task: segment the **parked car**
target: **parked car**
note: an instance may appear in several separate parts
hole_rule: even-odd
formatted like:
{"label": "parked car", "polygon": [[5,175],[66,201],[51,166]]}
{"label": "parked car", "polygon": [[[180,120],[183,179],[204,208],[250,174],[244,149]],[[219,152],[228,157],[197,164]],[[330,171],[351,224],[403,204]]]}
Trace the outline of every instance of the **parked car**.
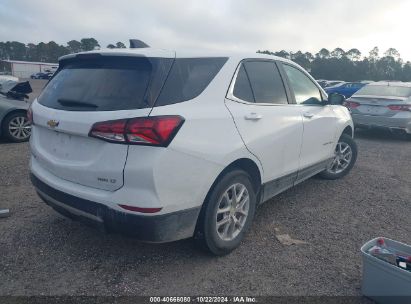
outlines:
{"label": "parked car", "polygon": [[27,111],[29,104],[23,99],[28,98],[27,94],[32,92],[29,82],[18,83],[16,80],[0,79],[0,136],[4,137],[13,142],[21,142],[26,141],[29,139],[31,132],[31,127],[27,117]]}
{"label": "parked car", "polygon": [[330,80],[326,82],[325,86],[326,87],[324,88],[331,87],[345,83],[344,81],[334,80]]}
{"label": "parked car", "polygon": [[343,95],[347,98],[351,97],[352,95],[364,86],[366,85],[365,83],[355,82],[350,82],[346,83],[341,83],[334,86],[324,88],[327,93],[327,94],[338,93]]}
{"label": "parked car", "polygon": [[8,75],[0,75],[0,85],[6,81],[11,81],[18,82],[19,80],[19,78],[14,76]]}
{"label": "parked car", "polygon": [[342,106],[343,96],[336,94],[328,96],[305,70],[289,60],[260,54],[252,54],[248,57],[229,54],[218,56],[205,53],[178,52],[147,48],[97,51],[68,55],[60,59],[60,69],[33,104],[29,114],[33,119],[33,133],[31,139],[31,180],[38,194],[49,205],[64,215],[96,226],[105,230],[132,234],[142,241],[167,242],[195,236],[197,240],[216,255],[227,254],[239,245],[250,226],[257,206],[283,191],[317,174],[327,179],[337,179],[347,174],[356,162],[357,150],[353,137],[353,125],[348,109]]}
{"label": "parked car", "polygon": [[323,88],[325,88],[327,84],[327,80],[317,80],[317,83]]}
{"label": "parked car", "polygon": [[371,128],[376,127],[388,129],[392,131],[404,133],[410,135],[411,133],[411,83],[399,82],[376,82],[367,85],[358,91],[350,98],[345,103],[350,110],[356,127],[362,127]]}
{"label": "parked car", "polygon": [[53,75],[53,73],[45,73],[39,72],[41,73],[36,73],[31,75],[30,78],[33,79],[51,79],[51,78]]}

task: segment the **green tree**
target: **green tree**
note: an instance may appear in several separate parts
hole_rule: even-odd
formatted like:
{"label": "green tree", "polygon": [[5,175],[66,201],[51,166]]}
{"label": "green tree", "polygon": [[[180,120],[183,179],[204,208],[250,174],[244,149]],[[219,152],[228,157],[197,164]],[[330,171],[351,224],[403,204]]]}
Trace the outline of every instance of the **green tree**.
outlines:
{"label": "green tree", "polygon": [[126,48],[126,45],[125,47],[124,43],[120,42],[117,42],[116,44],[116,48]]}
{"label": "green tree", "polygon": [[288,59],[290,59],[290,53],[284,50],[281,50],[281,51],[273,53],[276,56]]}
{"label": "green tree", "polygon": [[411,62],[409,61],[407,61],[404,65],[402,69],[402,71],[401,75],[400,80],[405,81],[410,81],[411,69]]}
{"label": "green tree", "polygon": [[318,57],[322,59],[328,59],[330,57],[330,53],[327,49],[323,48],[316,54],[316,57]]}
{"label": "green tree", "polygon": [[361,56],[361,52],[358,49],[354,48],[352,49],[350,49],[347,53],[346,51],[346,55],[349,59],[353,61],[357,61],[360,60]]}
{"label": "green tree", "polygon": [[313,61],[315,57],[309,52],[305,52],[304,54],[308,61],[309,60],[311,63]]}
{"label": "green tree", "polygon": [[331,57],[338,58],[338,59],[343,57],[344,55],[345,57],[345,51],[343,49],[339,48],[335,48],[331,53]]}
{"label": "green tree", "polygon": [[5,52],[7,57],[12,60],[25,60],[26,58],[26,47],[23,43],[15,41],[7,41],[4,46]]}
{"label": "green tree", "polygon": [[26,47],[26,60],[31,61],[39,61],[38,56],[37,49],[37,45],[33,43],[28,43]]}
{"label": "green tree", "polygon": [[77,53],[82,51],[82,43],[76,40],[72,40],[68,42],[67,43],[67,48],[70,54],[71,53]]}
{"label": "green tree", "polygon": [[401,57],[399,52],[394,48],[389,48],[384,54],[384,56],[388,57],[392,57],[396,60],[399,60],[400,58]]}
{"label": "green tree", "polygon": [[112,44],[108,44],[107,47],[107,48],[112,49],[116,48],[116,46]]}
{"label": "green tree", "polygon": [[379,58],[379,49],[378,47],[374,47],[369,53],[369,58],[372,60],[378,60]]}
{"label": "green tree", "polygon": [[47,62],[48,56],[48,49],[47,44],[43,43],[45,42],[40,42],[37,46],[37,51],[38,61],[45,62]]}
{"label": "green tree", "polygon": [[7,48],[6,47],[6,43],[4,42],[0,42],[0,59],[9,59],[8,54]]}
{"label": "green tree", "polygon": [[49,41],[46,46],[47,50],[46,59],[47,62],[57,62],[59,57],[65,54],[62,51],[60,47],[56,42],[52,41]]}
{"label": "green tree", "polygon": [[290,54],[291,60],[292,60],[306,69],[309,70],[311,69],[311,63],[310,59],[306,56],[306,53],[301,53],[303,52],[299,51],[298,52]]}
{"label": "green tree", "polygon": [[100,47],[97,40],[93,38],[85,38],[81,39],[81,49],[84,51],[89,51],[93,50],[98,47]]}

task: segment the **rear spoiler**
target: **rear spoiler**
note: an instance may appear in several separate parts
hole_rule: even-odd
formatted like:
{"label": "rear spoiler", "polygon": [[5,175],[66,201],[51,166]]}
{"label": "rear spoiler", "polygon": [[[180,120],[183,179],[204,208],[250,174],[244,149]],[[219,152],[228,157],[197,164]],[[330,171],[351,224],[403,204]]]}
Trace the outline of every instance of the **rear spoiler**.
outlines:
{"label": "rear spoiler", "polygon": [[149,45],[148,45],[142,41],[137,39],[131,39],[129,40],[130,44],[130,48],[149,48]]}

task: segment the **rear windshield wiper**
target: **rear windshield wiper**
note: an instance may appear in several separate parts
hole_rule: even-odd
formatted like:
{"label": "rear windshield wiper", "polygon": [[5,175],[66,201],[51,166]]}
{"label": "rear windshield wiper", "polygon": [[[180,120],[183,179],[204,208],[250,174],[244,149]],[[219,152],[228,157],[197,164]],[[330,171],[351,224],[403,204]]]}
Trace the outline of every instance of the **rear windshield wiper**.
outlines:
{"label": "rear windshield wiper", "polygon": [[57,102],[64,106],[73,107],[85,107],[94,108],[98,108],[98,105],[92,103],[80,101],[68,99],[58,99]]}

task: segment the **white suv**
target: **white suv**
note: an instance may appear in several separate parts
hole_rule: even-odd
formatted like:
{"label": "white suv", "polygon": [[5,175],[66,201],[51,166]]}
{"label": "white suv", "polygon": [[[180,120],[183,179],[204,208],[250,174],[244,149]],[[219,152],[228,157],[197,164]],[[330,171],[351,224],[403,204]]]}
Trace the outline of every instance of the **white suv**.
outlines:
{"label": "white suv", "polygon": [[257,206],[283,191],[318,173],[331,180],[346,175],[355,163],[357,150],[353,137],[353,124],[349,111],[341,105],[343,98],[340,94],[328,96],[309,74],[293,62],[277,57],[255,54],[248,56],[202,54],[146,49],[104,50],[68,55],[61,58],[59,69],[28,112],[34,124],[31,139],[31,178],[37,192],[44,201],[62,214],[110,231],[132,234],[141,240],[151,242],[167,242],[195,236],[213,253],[219,255],[228,253],[239,245],[251,223]]}

